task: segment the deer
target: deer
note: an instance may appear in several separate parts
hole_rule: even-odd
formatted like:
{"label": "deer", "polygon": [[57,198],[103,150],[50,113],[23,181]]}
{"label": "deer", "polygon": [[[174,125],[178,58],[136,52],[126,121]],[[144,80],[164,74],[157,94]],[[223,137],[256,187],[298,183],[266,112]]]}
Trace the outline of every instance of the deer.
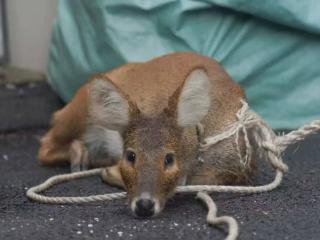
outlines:
{"label": "deer", "polygon": [[[140,217],[150,217],[158,215],[163,209],[168,199],[174,195],[175,188],[180,185],[193,184],[235,184],[246,183],[254,173],[255,160],[250,161],[250,165],[245,168],[240,164],[234,140],[226,139],[211,147],[204,152],[199,152],[199,141],[197,131],[197,124],[202,124],[204,137],[220,133],[237,120],[235,116],[241,105],[241,100],[245,100],[245,94],[241,87],[231,79],[222,66],[213,59],[190,52],[171,53],[142,63],[129,63],[105,73],[96,74],[79,89],[72,100],[62,109],[54,113],[49,131],[42,138],[38,156],[40,163],[47,165],[69,163],[72,172],[101,167],[103,168],[102,179],[108,184],[125,189],[128,194],[128,205],[134,214]],[[240,136],[240,153],[246,151],[242,136]]]}

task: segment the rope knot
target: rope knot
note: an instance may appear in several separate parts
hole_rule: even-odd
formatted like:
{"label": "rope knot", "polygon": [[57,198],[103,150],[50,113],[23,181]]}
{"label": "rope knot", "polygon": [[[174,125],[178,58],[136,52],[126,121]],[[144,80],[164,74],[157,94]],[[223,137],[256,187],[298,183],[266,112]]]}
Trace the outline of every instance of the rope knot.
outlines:
{"label": "rope knot", "polygon": [[276,144],[272,142],[262,142],[261,145],[261,147],[265,149],[267,151],[268,155],[268,161],[272,166],[274,168],[279,170],[284,173],[288,171],[288,167],[282,160],[281,154],[282,152]]}

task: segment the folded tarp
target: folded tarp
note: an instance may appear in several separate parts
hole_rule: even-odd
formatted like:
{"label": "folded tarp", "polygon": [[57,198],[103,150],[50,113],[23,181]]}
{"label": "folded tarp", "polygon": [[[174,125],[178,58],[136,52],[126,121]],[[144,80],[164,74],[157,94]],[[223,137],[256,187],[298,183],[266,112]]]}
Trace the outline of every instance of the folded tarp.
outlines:
{"label": "folded tarp", "polygon": [[254,0],[250,1],[242,0],[125,0],[83,0],[71,1],[59,0],[58,12],[52,35],[48,68],[48,78],[52,85],[65,101],[69,101],[77,90],[92,74],[109,70],[129,62],[141,62],[165,54],[180,51],[193,51],[213,58],[220,62],[235,81],[245,88],[251,107],[261,115],[275,128],[295,128],[314,119],[320,118],[320,1],[316,0],[303,1],[295,0],[272,0],[264,1]]}

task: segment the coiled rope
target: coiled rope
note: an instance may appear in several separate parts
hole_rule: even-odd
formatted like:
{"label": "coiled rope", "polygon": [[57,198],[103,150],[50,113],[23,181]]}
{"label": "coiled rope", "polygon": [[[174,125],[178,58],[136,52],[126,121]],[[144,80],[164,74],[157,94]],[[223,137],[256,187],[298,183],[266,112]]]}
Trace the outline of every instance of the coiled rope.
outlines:
{"label": "coiled rope", "polygon": [[[237,121],[230,126],[226,131],[214,136],[205,138],[203,128],[200,124],[198,127],[199,141],[199,151],[202,152],[219,142],[230,137],[234,136],[235,141],[241,163],[245,166],[249,163],[253,150],[249,137],[250,130],[255,142],[258,146],[258,150],[276,171],[275,178],[271,183],[260,186],[234,186],[212,185],[199,185],[179,186],[175,189],[177,193],[198,193],[196,197],[206,204],[208,209],[207,222],[212,225],[228,224],[228,234],[225,240],[233,240],[237,239],[239,233],[237,221],[232,217],[228,216],[217,217],[217,208],[213,200],[208,194],[215,192],[225,192],[250,194],[271,191],[280,185],[284,174],[288,169],[287,165],[283,163],[281,155],[284,150],[290,145],[304,139],[309,135],[313,134],[320,131],[320,121],[317,120],[285,135],[280,136],[276,136],[272,129],[256,114],[250,110],[246,102],[242,100],[242,107],[236,114]],[[39,194],[53,186],[63,182],[101,174],[103,168],[99,168],[75,173],[57,175],[50,178],[40,185],[30,188],[26,194],[28,198],[34,201],[42,203],[59,204],[70,204],[85,203],[101,201],[107,201],[125,198],[127,196],[126,192],[113,193],[80,197],[50,197]],[[243,133],[246,150],[245,156],[241,156],[239,148],[239,135],[241,131]]]}

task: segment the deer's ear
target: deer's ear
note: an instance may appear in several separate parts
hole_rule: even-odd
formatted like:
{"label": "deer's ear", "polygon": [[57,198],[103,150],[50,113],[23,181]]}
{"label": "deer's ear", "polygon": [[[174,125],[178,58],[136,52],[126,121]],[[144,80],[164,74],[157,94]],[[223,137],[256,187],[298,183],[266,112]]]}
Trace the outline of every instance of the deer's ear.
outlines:
{"label": "deer's ear", "polygon": [[208,112],[210,106],[209,85],[209,78],[206,71],[201,68],[197,68],[190,72],[185,81],[180,91],[177,103],[176,116],[178,125],[182,127],[187,127],[194,126],[200,122],[205,116]]}
{"label": "deer's ear", "polygon": [[128,124],[129,120],[129,104],[128,100],[125,96],[110,80],[104,79],[97,79],[89,83],[89,118],[91,123],[105,127],[109,129],[120,131],[124,130]]}

